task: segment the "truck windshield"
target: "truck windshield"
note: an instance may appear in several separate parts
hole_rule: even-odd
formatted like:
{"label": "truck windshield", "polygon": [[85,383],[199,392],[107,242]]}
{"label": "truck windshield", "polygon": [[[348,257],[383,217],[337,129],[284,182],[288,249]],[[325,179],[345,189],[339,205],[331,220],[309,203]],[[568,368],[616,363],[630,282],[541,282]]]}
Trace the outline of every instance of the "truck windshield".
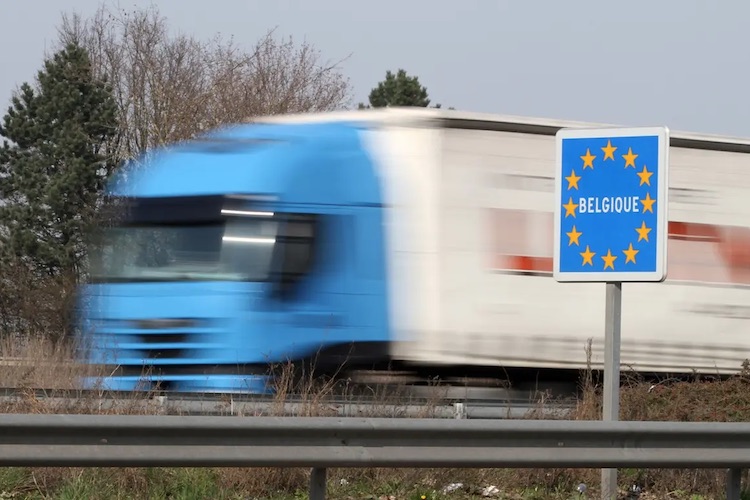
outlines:
{"label": "truck windshield", "polygon": [[265,281],[269,278],[273,250],[276,238],[277,222],[270,217],[233,217],[223,221],[194,224],[168,224],[128,225],[105,229],[97,239],[92,253],[91,280],[96,282],[221,280],[242,281]]}

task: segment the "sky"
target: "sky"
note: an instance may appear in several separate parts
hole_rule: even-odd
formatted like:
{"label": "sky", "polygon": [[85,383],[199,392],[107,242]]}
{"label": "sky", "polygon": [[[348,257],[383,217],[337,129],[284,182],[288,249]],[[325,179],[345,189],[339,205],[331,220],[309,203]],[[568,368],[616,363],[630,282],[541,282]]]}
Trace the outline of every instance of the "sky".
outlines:
{"label": "sky", "polygon": [[[750,2],[743,0],[634,0],[611,2],[588,0],[493,0],[357,0],[217,0],[109,1],[104,3],[125,8],[157,6],[171,28],[207,39],[220,32],[249,47],[274,26],[279,34],[306,40],[319,49],[325,59],[336,60],[349,56],[341,68],[354,86],[354,103],[366,101],[368,93],[389,70],[404,69],[426,86],[432,101],[458,110],[635,126],[665,125],[676,131],[750,137],[750,102],[746,96],[750,83],[750,33],[746,23],[750,16]],[[0,0],[0,42],[3,70],[0,74],[0,109],[5,113],[13,90],[22,82],[32,80],[49,50],[54,46],[62,12],[78,12],[88,17],[102,0]]]}

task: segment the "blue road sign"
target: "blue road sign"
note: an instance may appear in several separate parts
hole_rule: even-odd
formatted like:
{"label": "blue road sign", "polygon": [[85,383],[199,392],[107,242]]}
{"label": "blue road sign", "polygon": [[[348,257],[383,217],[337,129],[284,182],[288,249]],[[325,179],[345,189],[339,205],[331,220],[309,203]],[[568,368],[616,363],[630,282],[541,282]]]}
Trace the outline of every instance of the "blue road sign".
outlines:
{"label": "blue road sign", "polygon": [[556,193],[554,255],[553,276],[559,282],[660,282],[667,277],[667,248],[669,132],[666,127],[655,128],[564,129],[557,132]]}

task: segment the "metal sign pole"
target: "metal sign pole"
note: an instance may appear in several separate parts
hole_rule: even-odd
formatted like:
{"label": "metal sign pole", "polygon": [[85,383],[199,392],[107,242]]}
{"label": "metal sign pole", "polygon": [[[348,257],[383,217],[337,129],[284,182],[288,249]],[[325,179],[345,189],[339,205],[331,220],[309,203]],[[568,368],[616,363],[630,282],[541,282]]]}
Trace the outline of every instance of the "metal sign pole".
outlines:
{"label": "metal sign pole", "polygon": [[[607,282],[606,287],[605,332],[604,389],[603,400],[603,421],[619,421],[620,357],[620,348],[622,305],[622,282]],[[603,498],[616,498],[617,490],[617,469],[602,469],[602,486]]]}
{"label": "metal sign pole", "polygon": [[[588,283],[606,283],[603,420],[619,421],[619,405],[622,305],[622,282],[661,282],[667,277],[667,246],[669,131],[666,127],[644,128],[562,129],[557,134],[553,276],[559,282]],[[602,469],[602,498],[609,500],[617,497],[617,469]],[[589,336],[597,332],[584,332]]]}

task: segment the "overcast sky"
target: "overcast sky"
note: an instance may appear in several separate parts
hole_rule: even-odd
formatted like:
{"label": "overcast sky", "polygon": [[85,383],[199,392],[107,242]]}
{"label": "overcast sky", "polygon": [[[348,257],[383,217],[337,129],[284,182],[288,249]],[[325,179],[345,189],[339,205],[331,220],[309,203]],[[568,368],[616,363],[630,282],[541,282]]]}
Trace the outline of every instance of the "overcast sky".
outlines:
{"label": "overcast sky", "polygon": [[[750,84],[750,28],[750,2],[743,0],[633,0],[614,2],[587,0],[508,1],[476,0],[242,0],[163,0],[155,3],[172,28],[207,38],[219,32],[249,46],[273,26],[282,34],[309,40],[330,60],[352,55],[343,67],[355,90],[355,102],[364,101],[370,89],[391,69],[403,68],[419,77],[433,101],[462,110],[633,125],[666,125],[675,130],[750,137],[750,106],[746,97]],[[0,105],[5,113],[13,89],[22,82],[33,79],[46,50],[55,40],[61,12],[75,10],[85,15],[93,13],[101,0],[0,0],[0,43],[3,67],[0,77]],[[119,1],[120,7],[147,6],[152,2],[139,0]]]}

